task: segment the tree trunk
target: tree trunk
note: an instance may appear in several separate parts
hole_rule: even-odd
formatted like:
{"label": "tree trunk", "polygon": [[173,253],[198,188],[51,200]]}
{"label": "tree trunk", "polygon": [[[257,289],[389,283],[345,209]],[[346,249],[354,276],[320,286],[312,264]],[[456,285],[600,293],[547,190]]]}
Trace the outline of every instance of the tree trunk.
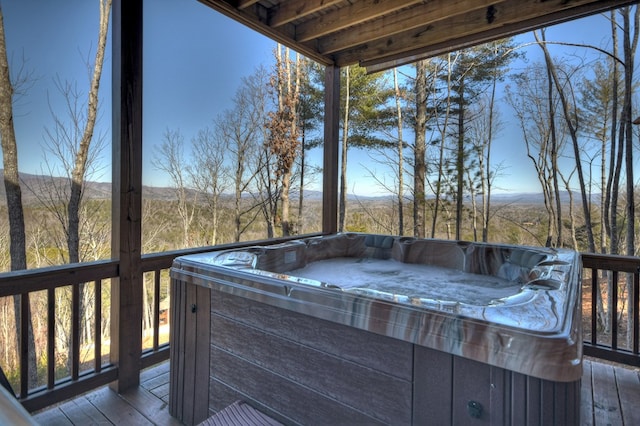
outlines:
{"label": "tree trunk", "polygon": [[404,188],[403,153],[403,123],[402,119],[401,96],[398,84],[397,70],[395,67],[393,71],[395,95],[397,115],[398,142],[397,146],[398,154],[398,191],[397,195],[398,203],[398,235],[404,235],[404,196],[403,192]]}
{"label": "tree trunk", "polygon": [[[618,146],[617,130],[618,126],[618,98],[619,66],[618,61],[613,60],[611,65],[613,75],[612,80],[612,99],[611,114],[612,120],[610,137],[611,141],[609,169],[604,201],[604,222],[610,243],[609,250],[604,246],[602,252],[606,254],[609,251],[612,253],[617,253],[617,198],[620,169],[621,152]],[[610,11],[612,48],[613,48],[612,54],[614,58],[618,58],[618,43],[616,15],[617,11]]]}
{"label": "tree trunk", "polygon": [[345,69],[346,76],[345,93],[345,100],[343,124],[342,144],[341,153],[341,167],[340,188],[339,211],[339,219],[338,228],[339,232],[344,232],[345,228],[346,215],[347,181],[346,183],[347,161],[348,142],[349,124],[349,111],[350,89],[350,68],[348,65]]}
{"label": "tree trunk", "polygon": [[[7,209],[10,233],[10,247],[11,271],[27,269],[26,254],[26,243],[24,215],[18,168],[18,155],[16,138],[13,119],[13,110],[12,105],[14,89],[11,82],[7,54],[2,10],[0,5],[0,135],[3,158],[3,173],[7,204]],[[22,296],[14,296],[14,311],[17,343],[16,348],[20,347],[20,339],[23,324],[33,324],[30,310],[29,293]],[[34,385],[37,381],[37,369],[33,326],[29,326],[27,332],[28,365],[21,368],[27,368],[29,384]],[[27,322],[21,321],[22,316],[26,316]],[[26,394],[26,389],[21,389],[21,394]]]}
{"label": "tree trunk", "polygon": [[488,131],[486,149],[486,162],[484,170],[484,178],[482,181],[482,212],[483,216],[482,231],[482,242],[488,242],[488,235],[491,216],[490,212],[491,204],[491,194],[493,178],[491,174],[491,151],[493,136],[494,117],[495,107],[495,99],[497,80],[494,73],[494,77],[492,81],[491,93],[489,105],[489,116]]}
{"label": "tree trunk", "polygon": [[239,148],[236,157],[236,161],[234,185],[234,241],[239,243],[241,234],[241,208],[242,186],[242,177],[244,174],[244,154]]}
{"label": "tree trunk", "polygon": [[301,140],[300,163],[300,184],[299,193],[298,208],[297,231],[296,229],[297,234],[304,234],[304,227],[305,223],[304,218],[304,187],[305,165],[306,167],[305,158],[305,148],[306,150],[305,141],[305,125],[301,125]]}
{"label": "tree trunk", "polygon": [[464,162],[465,158],[464,141],[465,130],[464,125],[464,100],[465,86],[464,77],[459,81],[458,98],[458,130],[456,161],[457,186],[456,193],[456,219],[455,240],[461,240],[461,230],[463,215],[464,172]]}
{"label": "tree trunk", "polygon": [[67,206],[68,214],[68,228],[67,243],[69,254],[69,263],[76,263],[80,261],[79,239],[80,207],[86,172],[88,157],[97,117],[98,105],[98,94],[106,47],[111,5],[111,0],[100,0],[100,18],[98,42],[88,102],[87,119],[82,137],[78,147],[74,165],[71,175],[71,182],[70,195]]}
{"label": "tree trunk", "polygon": [[[627,222],[626,231],[626,254],[629,256],[635,256],[635,206],[634,187],[633,158],[634,146],[633,148],[632,112],[633,76],[634,70],[635,52],[637,47],[638,39],[638,26],[640,22],[640,12],[637,7],[635,9],[633,27],[631,24],[629,15],[631,11],[630,7],[623,8],[624,32],[624,36],[623,40],[625,64],[625,99],[624,108],[628,111],[625,115],[629,120],[625,123],[626,133],[626,145],[625,162],[627,179],[626,198],[627,205],[626,212]],[[626,274],[626,291],[627,299],[626,303],[627,313],[627,331],[633,330],[633,305],[632,301],[633,287],[633,274]],[[627,347],[632,347],[632,332],[627,332]],[[632,28],[636,30],[632,41],[630,35]]]}
{"label": "tree trunk", "polygon": [[[570,134],[574,151],[574,156],[576,163],[576,167],[581,194],[582,204],[588,243],[588,250],[595,253],[595,243],[592,226],[590,207],[587,199],[584,176],[582,168],[581,154],[576,127],[571,119],[572,115],[569,104],[562,85],[557,75],[556,69],[545,43],[539,43],[540,46],[543,51],[545,57],[545,61],[551,73],[557,91],[560,97],[566,124]],[[540,41],[536,32],[534,32],[537,41]]]}
{"label": "tree trunk", "polygon": [[[552,223],[553,227],[550,227],[547,238],[547,246],[555,245],[557,247],[562,247],[562,221],[561,198],[559,189],[558,168],[558,143],[557,139],[555,109],[553,83],[553,79],[551,73],[551,67],[547,65],[548,97],[549,128],[551,143],[550,154],[551,160],[552,182],[553,190],[549,192],[554,195],[550,200],[555,200],[555,209],[551,208],[550,212],[554,212],[556,220]],[[553,242],[554,229],[555,229],[556,241]],[[544,31],[542,35],[544,40]]]}
{"label": "tree trunk", "polygon": [[416,63],[416,81],[415,85],[416,105],[416,119],[414,133],[415,140],[414,147],[414,203],[413,207],[414,225],[414,236],[420,238],[425,238],[425,219],[426,203],[425,189],[426,171],[426,134],[427,112],[426,73],[427,61],[423,60]]}
{"label": "tree trunk", "polygon": [[[628,119],[624,124],[626,132],[625,156],[626,186],[626,201],[627,205],[626,212],[626,254],[629,256],[635,256],[635,212],[633,158],[634,147],[633,147],[632,112],[633,79],[634,69],[635,52],[638,40],[638,28],[640,11],[636,7],[633,26],[631,25],[629,16],[631,9],[627,7],[623,8],[624,34],[623,40],[625,64],[625,74],[624,78],[625,88],[625,98],[624,107],[627,112],[625,115]],[[632,41],[630,34],[634,27],[636,32]],[[629,290],[627,294],[631,295],[631,288],[630,284],[631,280],[628,280],[629,286]]]}

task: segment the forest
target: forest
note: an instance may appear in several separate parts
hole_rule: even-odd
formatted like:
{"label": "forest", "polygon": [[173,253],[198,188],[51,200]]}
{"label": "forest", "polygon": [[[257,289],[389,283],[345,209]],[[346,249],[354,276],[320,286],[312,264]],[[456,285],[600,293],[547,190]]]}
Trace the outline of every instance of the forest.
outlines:
{"label": "forest", "polygon": [[[547,39],[545,29],[534,32],[534,45],[543,60],[527,61],[525,50],[512,39],[505,39],[421,61],[390,71],[369,74],[355,65],[341,69],[339,230],[423,237],[571,248],[584,252],[637,255],[636,236],[634,157],[637,147],[634,66],[640,14],[637,7],[626,7],[608,14],[611,42],[608,49],[591,45],[572,46],[598,58],[554,57],[549,48],[565,42]],[[309,184],[322,179],[322,170],[307,158],[310,151],[322,148],[324,93],[322,67],[278,44],[273,49],[271,61],[242,77],[235,93],[223,112],[191,134],[177,128],[166,128],[153,153],[153,165],[172,182],[167,188],[146,187],[143,209],[143,253],[321,232],[322,200]],[[76,90],[77,82],[55,81],[56,90],[66,100],[66,110],[51,110],[53,124],[44,130],[42,147],[47,159],[42,174],[27,176],[19,171],[16,148],[20,143],[13,128],[13,105],[32,77],[9,61],[5,43],[0,43],[0,135],[2,142],[4,187],[0,226],[0,272],[106,259],[110,258],[111,218],[110,187],[92,181],[99,167],[99,154],[109,144],[102,133],[94,131],[100,108],[99,95],[109,23],[110,0],[101,0],[95,54],[90,63],[91,77],[86,91]],[[493,162],[495,143],[504,124],[503,109],[513,111],[521,137],[512,149],[525,150],[538,179],[540,198],[535,202],[495,197],[495,180],[506,173],[505,164]],[[16,365],[17,300],[0,299],[0,363],[11,373]],[[354,149],[368,153],[370,174],[388,195],[366,198],[349,194],[348,170]],[[72,290],[61,288],[56,342],[61,366],[66,366],[69,314],[64,308]],[[45,303],[32,296],[32,346],[41,348]],[[109,285],[103,286],[104,340],[108,340]],[[93,333],[89,308],[81,341],[90,343]],[[147,309],[145,323],[151,324],[151,311]],[[0,18],[0,42],[5,40]],[[94,303],[83,299],[83,307]]]}

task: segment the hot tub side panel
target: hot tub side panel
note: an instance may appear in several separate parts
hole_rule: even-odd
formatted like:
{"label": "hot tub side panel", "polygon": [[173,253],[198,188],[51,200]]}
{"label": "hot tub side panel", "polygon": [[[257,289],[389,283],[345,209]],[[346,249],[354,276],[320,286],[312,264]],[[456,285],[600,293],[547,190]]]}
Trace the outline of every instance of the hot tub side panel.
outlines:
{"label": "hot tub side panel", "polygon": [[458,356],[415,345],[414,401],[413,425],[430,424],[545,425],[567,426],[580,424],[581,381],[567,382],[558,382],[540,379]]}
{"label": "hot tub side panel", "polygon": [[183,281],[171,279],[171,285],[170,380],[169,413],[186,425],[192,425],[197,424],[209,417],[209,384],[208,371],[210,355],[210,308],[211,292],[210,288],[194,285]]}
{"label": "hot tub side panel", "polygon": [[239,398],[246,400],[259,409],[287,424],[317,424],[320,418],[324,424],[411,424],[413,346],[408,343],[300,314],[222,292],[212,291],[211,305],[210,411],[218,411]]}
{"label": "hot tub side panel", "polygon": [[433,349],[336,323],[180,280],[172,279],[172,308],[170,413],[186,424],[197,424],[240,398],[286,424],[317,424],[320,420],[329,424],[476,424],[579,424],[580,381],[556,382],[540,379]]}

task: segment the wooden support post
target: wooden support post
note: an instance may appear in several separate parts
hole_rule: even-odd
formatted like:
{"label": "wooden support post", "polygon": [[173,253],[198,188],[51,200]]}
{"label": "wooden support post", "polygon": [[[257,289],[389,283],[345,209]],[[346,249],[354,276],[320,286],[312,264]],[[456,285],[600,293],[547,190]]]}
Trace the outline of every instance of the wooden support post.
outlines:
{"label": "wooden support post", "polygon": [[324,127],[324,149],[323,172],[323,221],[322,231],[325,233],[336,233],[338,228],[337,220],[338,212],[338,163],[339,141],[339,120],[340,98],[340,68],[336,66],[327,66],[325,70],[325,104]]}
{"label": "wooden support post", "polygon": [[110,359],[119,369],[118,380],[111,385],[118,393],[139,386],[142,345],[142,309],[143,285],[141,267],[142,136],[142,22],[143,0],[114,0],[112,11],[112,58],[113,64],[112,115],[112,166],[113,170],[112,197],[112,258],[119,260],[119,278],[112,279],[111,302],[111,338]]}

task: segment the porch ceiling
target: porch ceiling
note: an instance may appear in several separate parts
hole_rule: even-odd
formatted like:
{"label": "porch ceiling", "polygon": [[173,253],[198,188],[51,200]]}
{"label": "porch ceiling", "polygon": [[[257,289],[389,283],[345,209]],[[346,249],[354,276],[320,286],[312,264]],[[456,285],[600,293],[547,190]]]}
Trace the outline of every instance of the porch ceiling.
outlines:
{"label": "porch ceiling", "polygon": [[375,69],[400,65],[461,48],[493,40],[634,3],[639,0],[198,0],[212,8],[325,65],[345,66],[357,63]]}

